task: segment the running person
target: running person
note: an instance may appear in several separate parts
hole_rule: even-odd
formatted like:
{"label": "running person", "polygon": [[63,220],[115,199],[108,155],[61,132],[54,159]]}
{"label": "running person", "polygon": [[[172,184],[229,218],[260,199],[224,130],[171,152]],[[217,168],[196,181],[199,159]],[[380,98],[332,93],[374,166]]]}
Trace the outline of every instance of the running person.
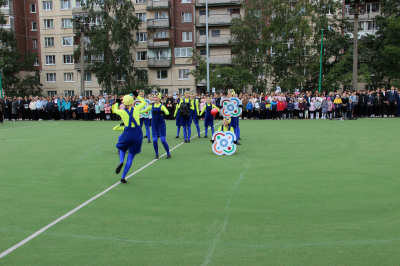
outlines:
{"label": "running person", "polygon": [[[143,137],[146,138],[147,136],[148,142],[149,143],[151,143],[150,138],[150,119],[147,117],[143,117],[141,118],[140,119],[140,128],[142,129],[143,124],[145,125],[146,133],[147,134]],[[139,90],[139,96],[143,98],[145,98],[144,95],[144,90]],[[141,111],[140,113],[142,113]]]}
{"label": "running person", "polygon": [[139,118],[139,112],[146,104],[145,100],[141,97],[135,92],[132,94],[138,98],[141,102],[138,106],[133,107],[134,100],[132,96],[126,95],[122,98],[126,109],[122,110],[119,109],[118,105],[114,104],[113,109],[114,113],[120,116],[125,126],[124,131],[120,137],[118,142],[116,146],[120,151],[120,163],[116,170],[116,173],[119,174],[121,170],[124,163],[126,151],[130,151],[129,152],[127,160],[121,179],[122,184],[127,182],[125,178],[132,164],[135,155],[140,153],[143,140],[143,133],[138,124],[140,123]]}
{"label": "running person", "polygon": [[199,101],[196,99],[194,91],[190,93],[190,98],[195,109],[193,110],[191,110],[191,120],[189,128],[191,133],[191,123],[193,122],[195,125],[197,130],[198,136],[199,139],[200,137],[200,130],[198,118],[199,116]]}
{"label": "running person", "polygon": [[218,108],[214,105],[211,103],[211,97],[209,97],[208,96],[207,101],[201,113],[200,112],[200,116],[205,112],[204,126],[205,128],[205,134],[204,138],[207,138],[208,128],[209,127],[211,127],[212,134],[214,134],[214,118],[211,113],[211,110],[215,108],[219,111],[219,108]]}
{"label": "running person", "polygon": [[181,112],[181,105],[182,107],[182,112],[184,106],[187,112],[188,111],[187,117],[183,117],[181,113],[180,115],[181,123],[181,126],[183,126],[184,140],[185,143],[190,143],[191,130],[190,127],[191,120],[190,115],[190,110],[194,110],[193,102],[191,102],[190,97],[190,92],[186,90],[185,94],[185,98],[180,101],[176,108],[174,116]]}
{"label": "running person", "polygon": [[140,113],[145,113],[151,110],[152,114],[152,120],[151,122],[152,130],[153,146],[156,154],[155,159],[159,159],[158,146],[158,138],[160,138],[163,145],[167,153],[166,159],[170,159],[171,157],[168,144],[166,141],[166,127],[164,119],[161,113],[162,110],[168,117],[169,112],[165,106],[161,104],[161,93],[156,92],[153,96],[154,103],[150,105],[144,110],[140,111]]}

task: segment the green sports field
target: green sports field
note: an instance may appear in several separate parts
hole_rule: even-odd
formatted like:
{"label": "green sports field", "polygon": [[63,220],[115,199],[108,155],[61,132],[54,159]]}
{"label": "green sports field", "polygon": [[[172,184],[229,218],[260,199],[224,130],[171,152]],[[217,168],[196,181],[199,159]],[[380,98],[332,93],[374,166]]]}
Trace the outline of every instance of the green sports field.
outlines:
{"label": "green sports field", "polygon": [[[167,140],[172,151],[172,160],[166,160],[165,156],[152,163],[154,156],[153,144],[143,143],[142,153],[136,156],[130,174],[144,168],[130,177],[127,184],[119,184],[11,252],[9,249],[90,199],[119,182],[120,176],[114,173],[119,161],[115,144],[120,133],[111,130],[118,122],[74,122],[70,121],[38,122],[7,122],[0,125],[0,160],[0,253],[7,251],[0,259],[0,265],[257,265],[400,265],[400,172],[398,163],[400,155],[400,119],[362,119],[355,121],[305,120],[285,121],[240,121],[242,144],[233,156],[218,156],[213,154],[209,140],[194,138],[189,144],[182,144],[183,138],[175,139],[176,129],[174,120],[167,123]],[[159,143],[160,154],[164,153],[163,145]]]}

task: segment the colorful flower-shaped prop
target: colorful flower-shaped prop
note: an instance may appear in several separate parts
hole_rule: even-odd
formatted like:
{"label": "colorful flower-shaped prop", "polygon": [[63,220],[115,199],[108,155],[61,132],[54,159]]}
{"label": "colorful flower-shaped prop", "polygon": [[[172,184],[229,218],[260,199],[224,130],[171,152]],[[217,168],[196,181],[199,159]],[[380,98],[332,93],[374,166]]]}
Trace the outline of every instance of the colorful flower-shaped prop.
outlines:
{"label": "colorful flower-shaped prop", "polygon": [[234,97],[230,98],[222,98],[221,101],[222,108],[220,109],[221,111],[221,115],[226,118],[234,117],[238,117],[240,116],[242,112],[242,108],[240,106],[242,105],[242,101],[238,98],[237,97]]}
{"label": "colorful flower-shaped prop", "polygon": [[[139,114],[139,118],[152,118],[151,113],[149,110],[148,112],[141,114]],[[146,104],[146,106],[141,110],[145,110],[151,103],[150,100],[146,99],[145,98]],[[135,100],[134,102],[134,106],[136,106],[140,104],[140,101],[139,100]]]}
{"label": "colorful flower-shaped prop", "polygon": [[214,140],[214,142],[212,145],[212,149],[215,154],[220,155],[231,155],[235,153],[236,149],[236,144],[234,143],[236,140],[236,136],[233,132],[229,131],[217,131],[212,135],[212,140]]}

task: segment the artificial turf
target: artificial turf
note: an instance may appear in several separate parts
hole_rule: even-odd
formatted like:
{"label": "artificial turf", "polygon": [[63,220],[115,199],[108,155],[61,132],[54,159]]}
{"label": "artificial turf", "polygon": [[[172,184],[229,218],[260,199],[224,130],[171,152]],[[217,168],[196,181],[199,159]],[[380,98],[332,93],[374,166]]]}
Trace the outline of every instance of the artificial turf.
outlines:
{"label": "artificial turf", "polygon": [[[281,121],[240,121],[242,144],[233,156],[217,156],[212,153],[210,140],[194,138],[190,143],[181,145],[172,151],[172,160],[167,160],[163,157],[128,179],[128,183],[119,185],[17,249],[0,259],[0,265],[400,265],[400,233],[399,229],[400,209],[400,183],[397,162],[400,154],[399,119],[360,119],[356,121],[303,120]],[[115,146],[119,133],[111,130],[118,122],[75,122],[69,121],[27,122],[5,122],[0,128],[0,177],[0,253],[9,248],[119,181],[115,171],[119,161]],[[142,152],[135,158],[130,174],[154,160],[153,144],[143,143]],[[174,121],[167,121],[167,140],[171,149],[180,144],[183,139],[175,139],[176,129]],[[164,153],[163,146],[159,143],[160,154]],[[192,125],[192,135],[197,131]]]}

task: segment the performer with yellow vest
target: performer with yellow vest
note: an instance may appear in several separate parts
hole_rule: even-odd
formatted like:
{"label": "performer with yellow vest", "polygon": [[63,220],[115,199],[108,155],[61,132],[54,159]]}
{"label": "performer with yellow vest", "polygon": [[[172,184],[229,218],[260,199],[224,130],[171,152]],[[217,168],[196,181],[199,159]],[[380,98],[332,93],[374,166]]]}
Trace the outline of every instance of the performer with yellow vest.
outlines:
{"label": "performer with yellow vest", "polygon": [[[199,116],[199,101],[196,99],[194,91],[190,93],[190,98],[193,104],[194,108],[194,110],[191,110],[191,122],[189,123],[194,123],[196,127],[198,135],[198,138],[200,138],[200,130],[198,118]],[[191,124],[189,127],[191,133]]]}
{"label": "performer with yellow vest", "polygon": [[212,134],[214,134],[214,118],[211,113],[212,108],[213,109],[217,109],[219,112],[219,108],[218,108],[213,104],[211,102],[211,97],[208,97],[201,113],[200,112],[200,116],[205,112],[204,126],[205,128],[205,134],[204,138],[207,138],[208,128],[209,127],[211,127]]}
{"label": "performer with yellow vest", "polygon": [[163,145],[167,153],[166,159],[170,159],[171,157],[168,144],[166,141],[166,125],[163,117],[161,113],[163,111],[167,115],[169,115],[169,112],[165,106],[161,104],[161,93],[156,92],[152,96],[154,103],[150,105],[144,110],[139,113],[145,113],[151,110],[152,114],[152,118],[151,123],[152,128],[153,146],[156,154],[155,159],[159,159],[158,146],[158,138],[160,138]]}
{"label": "performer with yellow vest", "polygon": [[[132,164],[135,155],[140,153],[143,140],[143,135],[142,131],[140,127],[139,112],[146,104],[145,100],[138,95],[136,91],[132,94],[139,99],[141,103],[137,106],[133,107],[134,100],[132,96],[126,94],[123,98],[123,101],[125,108],[124,110],[120,110],[117,103],[113,105],[113,109],[114,113],[120,116],[124,123],[125,127],[123,132],[116,146],[120,153],[120,163],[116,170],[116,173],[119,174],[121,170],[124,163],[125,157],[126,152],[129,151],[128,157],[121,179],[122,184],[127,182],[125,178]],[[120,98],[116,101],[120,104]]]}
{"label": "performer with yellow vest", "polygon": [[181,126],[183,126],[184,140],[185,143],[190,143],[190,138],[191,134],[190,125],[191,121],[190,116],[190,110],[194,110],[193,102],[190,99],[190,92],[186,90],[185,94],[185,98],[180,101],[176,108],[174,116],[176,117],[178,111],[181,119]]}

